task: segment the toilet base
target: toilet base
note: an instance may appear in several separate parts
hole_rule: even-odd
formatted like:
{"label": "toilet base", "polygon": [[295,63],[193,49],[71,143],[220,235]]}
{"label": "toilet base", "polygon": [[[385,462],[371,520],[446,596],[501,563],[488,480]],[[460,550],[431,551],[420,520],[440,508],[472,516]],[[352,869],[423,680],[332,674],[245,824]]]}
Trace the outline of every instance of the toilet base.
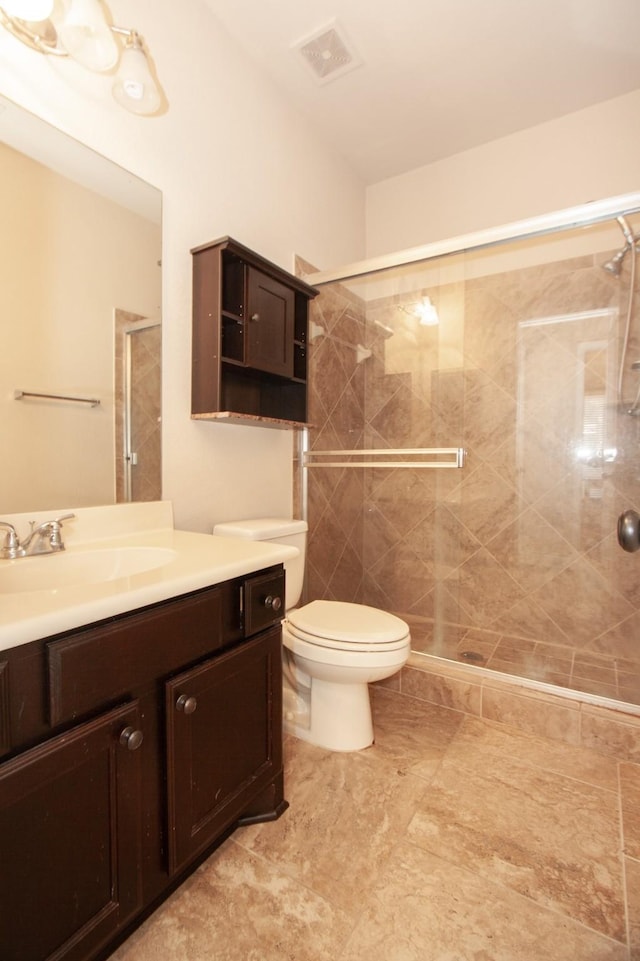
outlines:
{"label": "toilet base", "polygon": [[304,717],[297,716],[288,717],[285,711],[284,726],[285,731],[308,742],[333,751],[351,752],[361,750],[370,746],[374,740],[373,725],[368,687],[368,683],[357,683],[349,684],[328,682],[314,677],[311,682],[311,697],[309,714]]}

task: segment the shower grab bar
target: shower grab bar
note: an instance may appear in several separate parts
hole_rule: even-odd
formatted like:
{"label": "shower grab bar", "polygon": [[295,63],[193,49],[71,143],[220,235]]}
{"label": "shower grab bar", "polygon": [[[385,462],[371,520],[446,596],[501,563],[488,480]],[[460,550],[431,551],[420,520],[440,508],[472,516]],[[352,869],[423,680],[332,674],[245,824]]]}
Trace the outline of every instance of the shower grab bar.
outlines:
{"label": "shower grab bar", "polygon": [[87,404],[92,407],[99,406],[101,401],[95,398],[87,398],[27,391],[16,389],[14,393],[14,399],[19,400],[28,397],[51,400],[64,401],[82,404]]}
{"label": "shower grab bar", "polygon": [[[303,452],[303,466],[308,468],[325,467],[335,467],[360,468],[364,467],[379,468],[439,468],[458,469],[464,467],[465,453],[464,448],[422,448],[420,449],[365,449],[343,450],[316,450]],[[450,460],[389,461],[382,458],[393,456],[417,456],[423,456],[448,455]],[[375,457],[372,461],[356,461],[346,460],[342,458],[353,457]],[[338,460],[313,463],[314,458],[337,457]]]}

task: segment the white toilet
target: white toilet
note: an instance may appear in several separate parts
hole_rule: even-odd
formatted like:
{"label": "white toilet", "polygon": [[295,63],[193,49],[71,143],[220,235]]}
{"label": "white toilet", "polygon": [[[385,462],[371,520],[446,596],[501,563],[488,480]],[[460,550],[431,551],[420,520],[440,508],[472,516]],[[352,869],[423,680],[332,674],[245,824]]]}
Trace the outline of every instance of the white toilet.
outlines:
{"label": "white toilet", "polygon": [[368,683],[391,676],[406,663],[410,650],[410,635],[408,625],[394,615],[360,604],[318,600],[295,609],[302,591],[306,550],[307,525],[305,521],[268,518],[218,524],[214,528],[213,534],[286,544],[298,548],[300,555],[286,563],[286,616],[283,622],[284,724],[287,731],[313,744],[336,751],[356,751],[371,745],[374,739]]}

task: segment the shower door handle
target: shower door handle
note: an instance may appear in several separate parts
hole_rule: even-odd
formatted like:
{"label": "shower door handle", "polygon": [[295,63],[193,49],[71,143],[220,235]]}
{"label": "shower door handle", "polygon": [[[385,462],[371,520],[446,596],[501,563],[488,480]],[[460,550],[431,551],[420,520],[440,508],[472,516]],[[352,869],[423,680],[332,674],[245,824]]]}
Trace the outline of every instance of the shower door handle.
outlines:
{"label": "shower door handle", "polygon": [[623,512],[618,518],[617,531],[618,542],[622,549],[628,552],[634,552],[640,549],[640,515],[634,510],[630,509]]}

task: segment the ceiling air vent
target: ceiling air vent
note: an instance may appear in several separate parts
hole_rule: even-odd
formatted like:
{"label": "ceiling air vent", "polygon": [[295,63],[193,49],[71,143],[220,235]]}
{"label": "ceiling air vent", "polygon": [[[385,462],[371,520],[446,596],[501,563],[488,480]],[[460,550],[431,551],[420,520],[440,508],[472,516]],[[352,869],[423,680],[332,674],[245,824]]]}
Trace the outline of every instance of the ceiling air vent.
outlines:
{"label": "ceiling air vent", "polygon": [[293,48],[298,50],[314,74],[319,83],[326,83],[337,78],[354,69],[360,65],[360,60],[349,46],[343,33],[337,24],[333,22],[310,36],[294,44]]}

